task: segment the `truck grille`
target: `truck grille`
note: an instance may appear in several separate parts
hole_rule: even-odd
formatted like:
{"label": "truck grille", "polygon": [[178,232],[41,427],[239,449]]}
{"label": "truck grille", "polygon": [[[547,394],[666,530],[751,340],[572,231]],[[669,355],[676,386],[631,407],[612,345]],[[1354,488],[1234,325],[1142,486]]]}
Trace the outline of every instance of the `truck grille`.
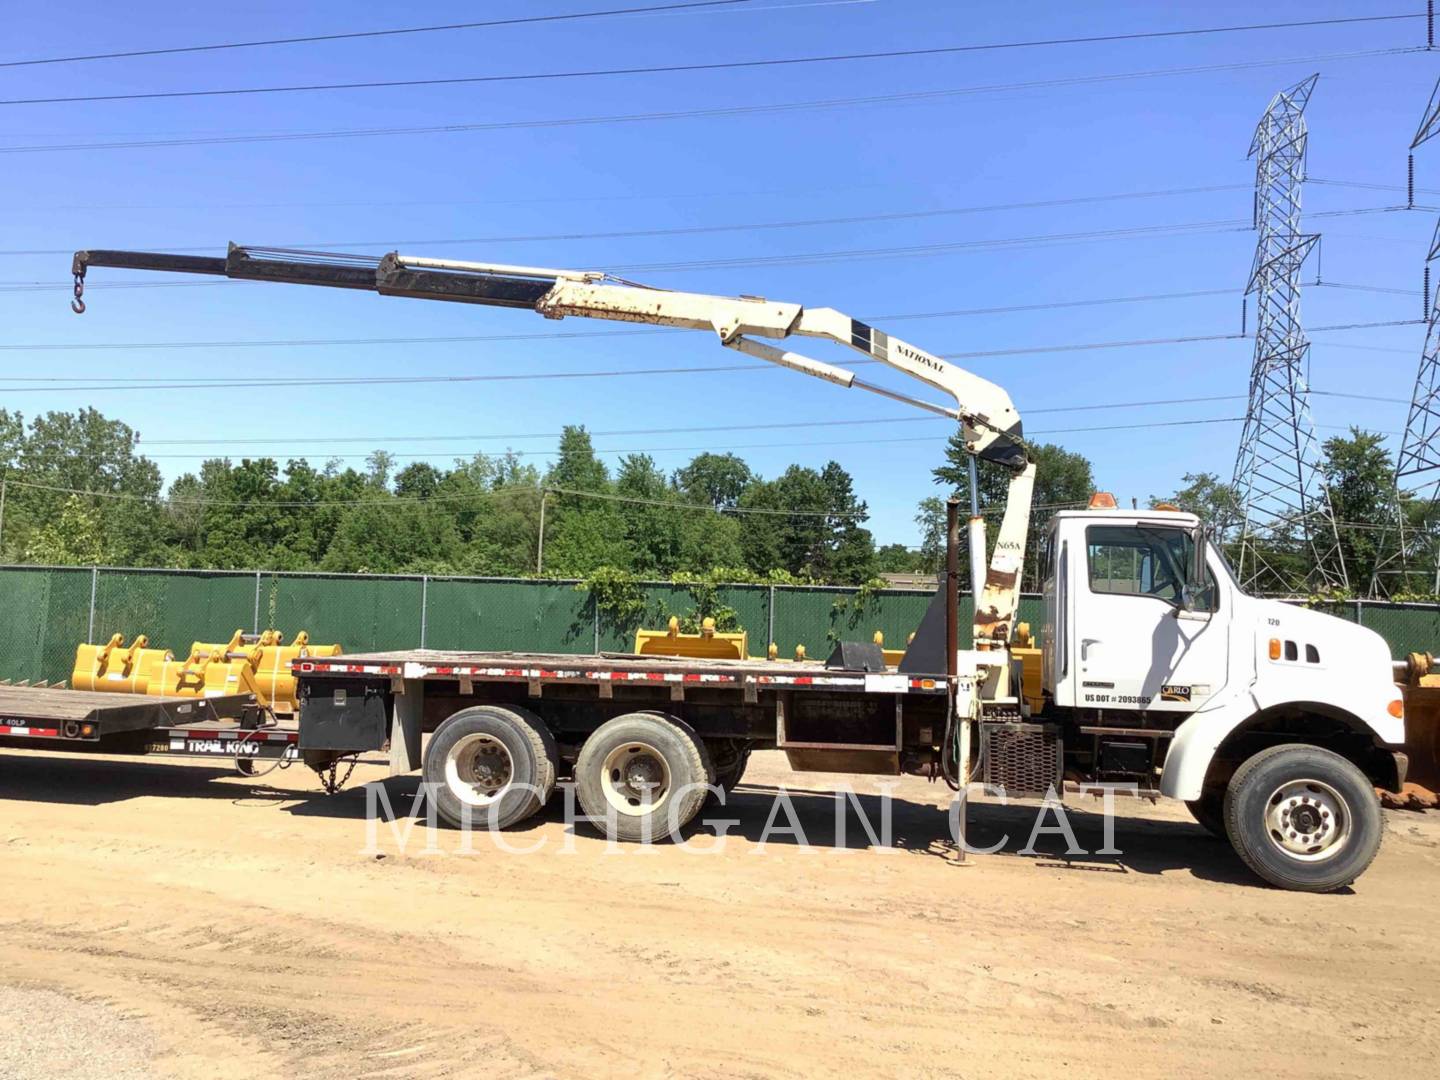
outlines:
{"label": "truck grille", "polygon": [[1049,725],[1028,723],[981,723],[979,727],[983,766],[982,781],[988,787],[1002,788],[1010,797],[1036,797],[1044,795],[1053,788],[1058,793],[1060,789],[1063,744],[1055,728]]}

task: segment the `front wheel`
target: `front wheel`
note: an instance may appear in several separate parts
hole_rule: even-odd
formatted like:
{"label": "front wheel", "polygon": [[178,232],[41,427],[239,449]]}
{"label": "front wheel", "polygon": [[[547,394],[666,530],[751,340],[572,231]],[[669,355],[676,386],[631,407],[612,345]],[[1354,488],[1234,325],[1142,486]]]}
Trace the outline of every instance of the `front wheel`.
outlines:
{"label": "front wheel", "polygon": [[1288,744],[1268,748],[1243,763],[1231,778],[1224,800],[1225,829],[1242,860],[1260,877],[1278,887],[1297,891],[1327,892],[1349,885],[1366,870],[1379,851],[1383,820],[1372,783],[1354,764],[1332,751],[1310,745]]}

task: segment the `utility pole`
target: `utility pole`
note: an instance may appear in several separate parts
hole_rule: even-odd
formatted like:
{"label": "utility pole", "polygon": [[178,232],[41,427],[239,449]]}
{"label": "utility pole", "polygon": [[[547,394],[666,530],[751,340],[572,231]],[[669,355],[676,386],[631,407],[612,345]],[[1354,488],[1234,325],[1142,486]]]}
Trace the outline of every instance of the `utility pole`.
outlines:
{"label": "utility pole", "polygon": [[[1304,372],[1309,349],[1300,321],[1300,278],[1302,265],[1319,236],[1301,233],[1301,188],[1305,170],[1307,128],[1303,113],[1316,82],[1317,74],[1275,95],[1258,125],[1249,152],[1256,160],[1254,222],[1259,236],[1246,294],[1256,294],[1255,344],[1246,417],[1232,481],[1239,494],[1239,577],[1246,589],[1347,589],[1349,581],[1328,492],[1319,473],[1319,454]],[[1298,555],[1307,569],[1301,579],[1275,563],[1274,556],[1282,551]]]}
{"label": "utility pole", "polygon": [[546,507],[548,495],[548,488],[541,488],[541,495],[537,544],[536,571],[537,577],[543,573],[543,562],[545,527]]}
{"label": "utility pole", "polygon": [[4,476],[0,476],[0,561],[3,561],[3,539],[4,517],[8,480],[8,467]]}

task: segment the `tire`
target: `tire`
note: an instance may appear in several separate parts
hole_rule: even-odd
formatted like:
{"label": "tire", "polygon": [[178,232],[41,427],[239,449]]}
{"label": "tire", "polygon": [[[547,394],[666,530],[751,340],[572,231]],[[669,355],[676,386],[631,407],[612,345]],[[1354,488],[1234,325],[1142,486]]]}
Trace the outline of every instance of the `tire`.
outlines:
{"label": "tire", "polygon": [[714,775],[713,782],[728,795],[742,780],[751,752],[750,743],[736,740],[706,741],[706,747],[713,765]]}
{"label": "tire", "polygon": [[559,757],[555,741],[542,720],[527,710],[516,706],[478,706],[459,711],[441,724],[429,741],[424,755],[423,776],[441,818],[454,827],[464,827],[467,810],[471,827],[504,829],[534,815],[547,803],[554,789]]}
{"label": "tire", "polygon": [[1207,789],[1203,791],[1200,799],[1184,802],[1187,808],[1198,823],[1216,838],[1223,840],[1228,840],[1224,816],[1224,806],[1225,788],[1215,790]]}
{"label": "tire", "polygon": [[580,750],[575,767],[576,796],[586,813],[611,839],[648,842],[677,832],[692,820],[705,801],[715,777],[705,745],[688,724],[659,712],[636,712],[611,719],[591,734]]}
{"label": "tire", "polygon": [[1379,803],[1371,781],[1352,763],[1330,750],[1302,744],[1287,744],[1268,748],[1241,764],[1230,780],[1224,800],[1224,822],[1233,846],[1248,867],[1271,885],[1295,891],[1328,892],[1351,884],[1367,869],[1379,850],[1383,827]]}

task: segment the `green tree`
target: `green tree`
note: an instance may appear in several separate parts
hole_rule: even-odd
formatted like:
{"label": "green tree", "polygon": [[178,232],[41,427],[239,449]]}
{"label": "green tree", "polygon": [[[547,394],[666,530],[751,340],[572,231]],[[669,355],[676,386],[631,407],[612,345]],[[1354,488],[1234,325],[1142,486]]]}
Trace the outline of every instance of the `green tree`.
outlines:
{"label": "green tree", "polygon": [[900,543],[891,543],[881,546],[876,553],[876,568],[878,573],[930,573],[923,554]]}
{"label": "green tree", "polygon": [[0,425],[0,446],[8,440],[8,450],[0,450],[13,456],[14,468],[7,484],[6,534],[23,549],[28,546],[29,533],[61,518],[71,491],[98,493],[91,506],[105,549],[113,560],[151,566],[166,560],[163,523],[156,506],[163,486],[157,465],[137,453],[139,435],[126,424],[108,419],[92,407],[73,412],[50,412],[34,418],[16,445],[16,418],[8,415]]}
{"label": "green tree", "polygon": [[1395,469],[1382,435],[1351,427],[1349,436],[1334,436],[1324,441],[1320,468],[1337,525],[1341,549],[1353,590],[1367,589],[1374,571],[1380,532],[1375,526],[1382,525],[1390,515],[1395,489]]}
{"label": "green tree", "polygon": [[27,562],[49,565],[96,565],[111,562],[105,540],[101,515],[85,503],[83,496],[71,495],[66,498],[57,519],[47,522],[31,532],[24,553]]}
{"label": "green tree", "polygon": [[794,464],[773,481],[752,482],[741,498],[740,509],[750,511],[740,540],[747,567],[759,575],[775,570],[835,583],[860,584],[874,576],[875,554],[873,536],[862,524],[868,515],[867,506],[854,495],[852,477],[833,460],[819,471]]}
{"label": "green tree", "polygon": [[612,567],[628,571],[633,563],[624,532],[624,522],[616,502],[605,498],[587,498],[575,492],[606,496],[614,494],[606,467],[595,454],[590,436],[583,426],[565,426],[561,437],[558,456],[546,476],[545,485],[550,491],[546,532],[546,570],[570,576],[584,576],[601,567]]}
{"label": "green tree", "polygon": [[[1031,445],[1031,456],[1037,468],[1022,580],[1022,587],[1034,587],[1040,580],[1039,557],[1045,529],[1052,514],[1059,509],[1084,507],[1096,488],[1091,463],[1082,455],[1053,444]],[[987,516],[988,538],[992,551],[998,532],[1000,516],[1008,498],[1009,470],[981,460],[978,465],[980,511]],[[957,430],[948,440],[943,464],[932,471],[936,482],[962,499],[962,512],[968,516],[969,498],[968,458],[961,435]],[[962,551],[962,563],[968,561],[968,551]],[[943,560],[943,530],[940,555]],[[962,546],[966,543],[962,528]]]}
{"label": "green tree", "polygon": [[1213,528],[1224,528],[1238,520],[1240,505],[1239,492],[1232,485],[1222,482],[1216,474],[1207,472],[1194,474],[1186,473],[1182,479],[1183,486],[1170,496],[1163,498],[1152,496],[1150,502],[1152,506],[1165,502],[1200,517],[1202,521]]}
{"label": "green tree", "polygon": [[736,454],[704,452],[695,456],[687,465],[677,471],[674,478],[676,485],[688,501],[708,503],[720,509],[731,509],[738,505],[745,491],[757,478],[748,465]]}
{"label": "green tree", "polygon": [[452,573],[456,569],[453,559],[461,547],[454,520],[431,502],[402,500],[392,497],[362,502],[347,508],[321,565],[326,571],[356,573]]}
{"label": "green tree", "polygon": [[455,520],[465,551],[461,561],[467,573],[510,576],[534,573],[540,520],[541,478],[538,470],[511,453],[498,457],[479,455],[455,462],[455,467],[444,476],[437,493]]}
{"label": "green tree", "polygon": [[924,571],[938,574],[944,569],[947,552],[947,539],[946,534],[947,514],[945,502],[938,497],[928,496],[919,502],[914,521],[920,532],[919,554]]}

